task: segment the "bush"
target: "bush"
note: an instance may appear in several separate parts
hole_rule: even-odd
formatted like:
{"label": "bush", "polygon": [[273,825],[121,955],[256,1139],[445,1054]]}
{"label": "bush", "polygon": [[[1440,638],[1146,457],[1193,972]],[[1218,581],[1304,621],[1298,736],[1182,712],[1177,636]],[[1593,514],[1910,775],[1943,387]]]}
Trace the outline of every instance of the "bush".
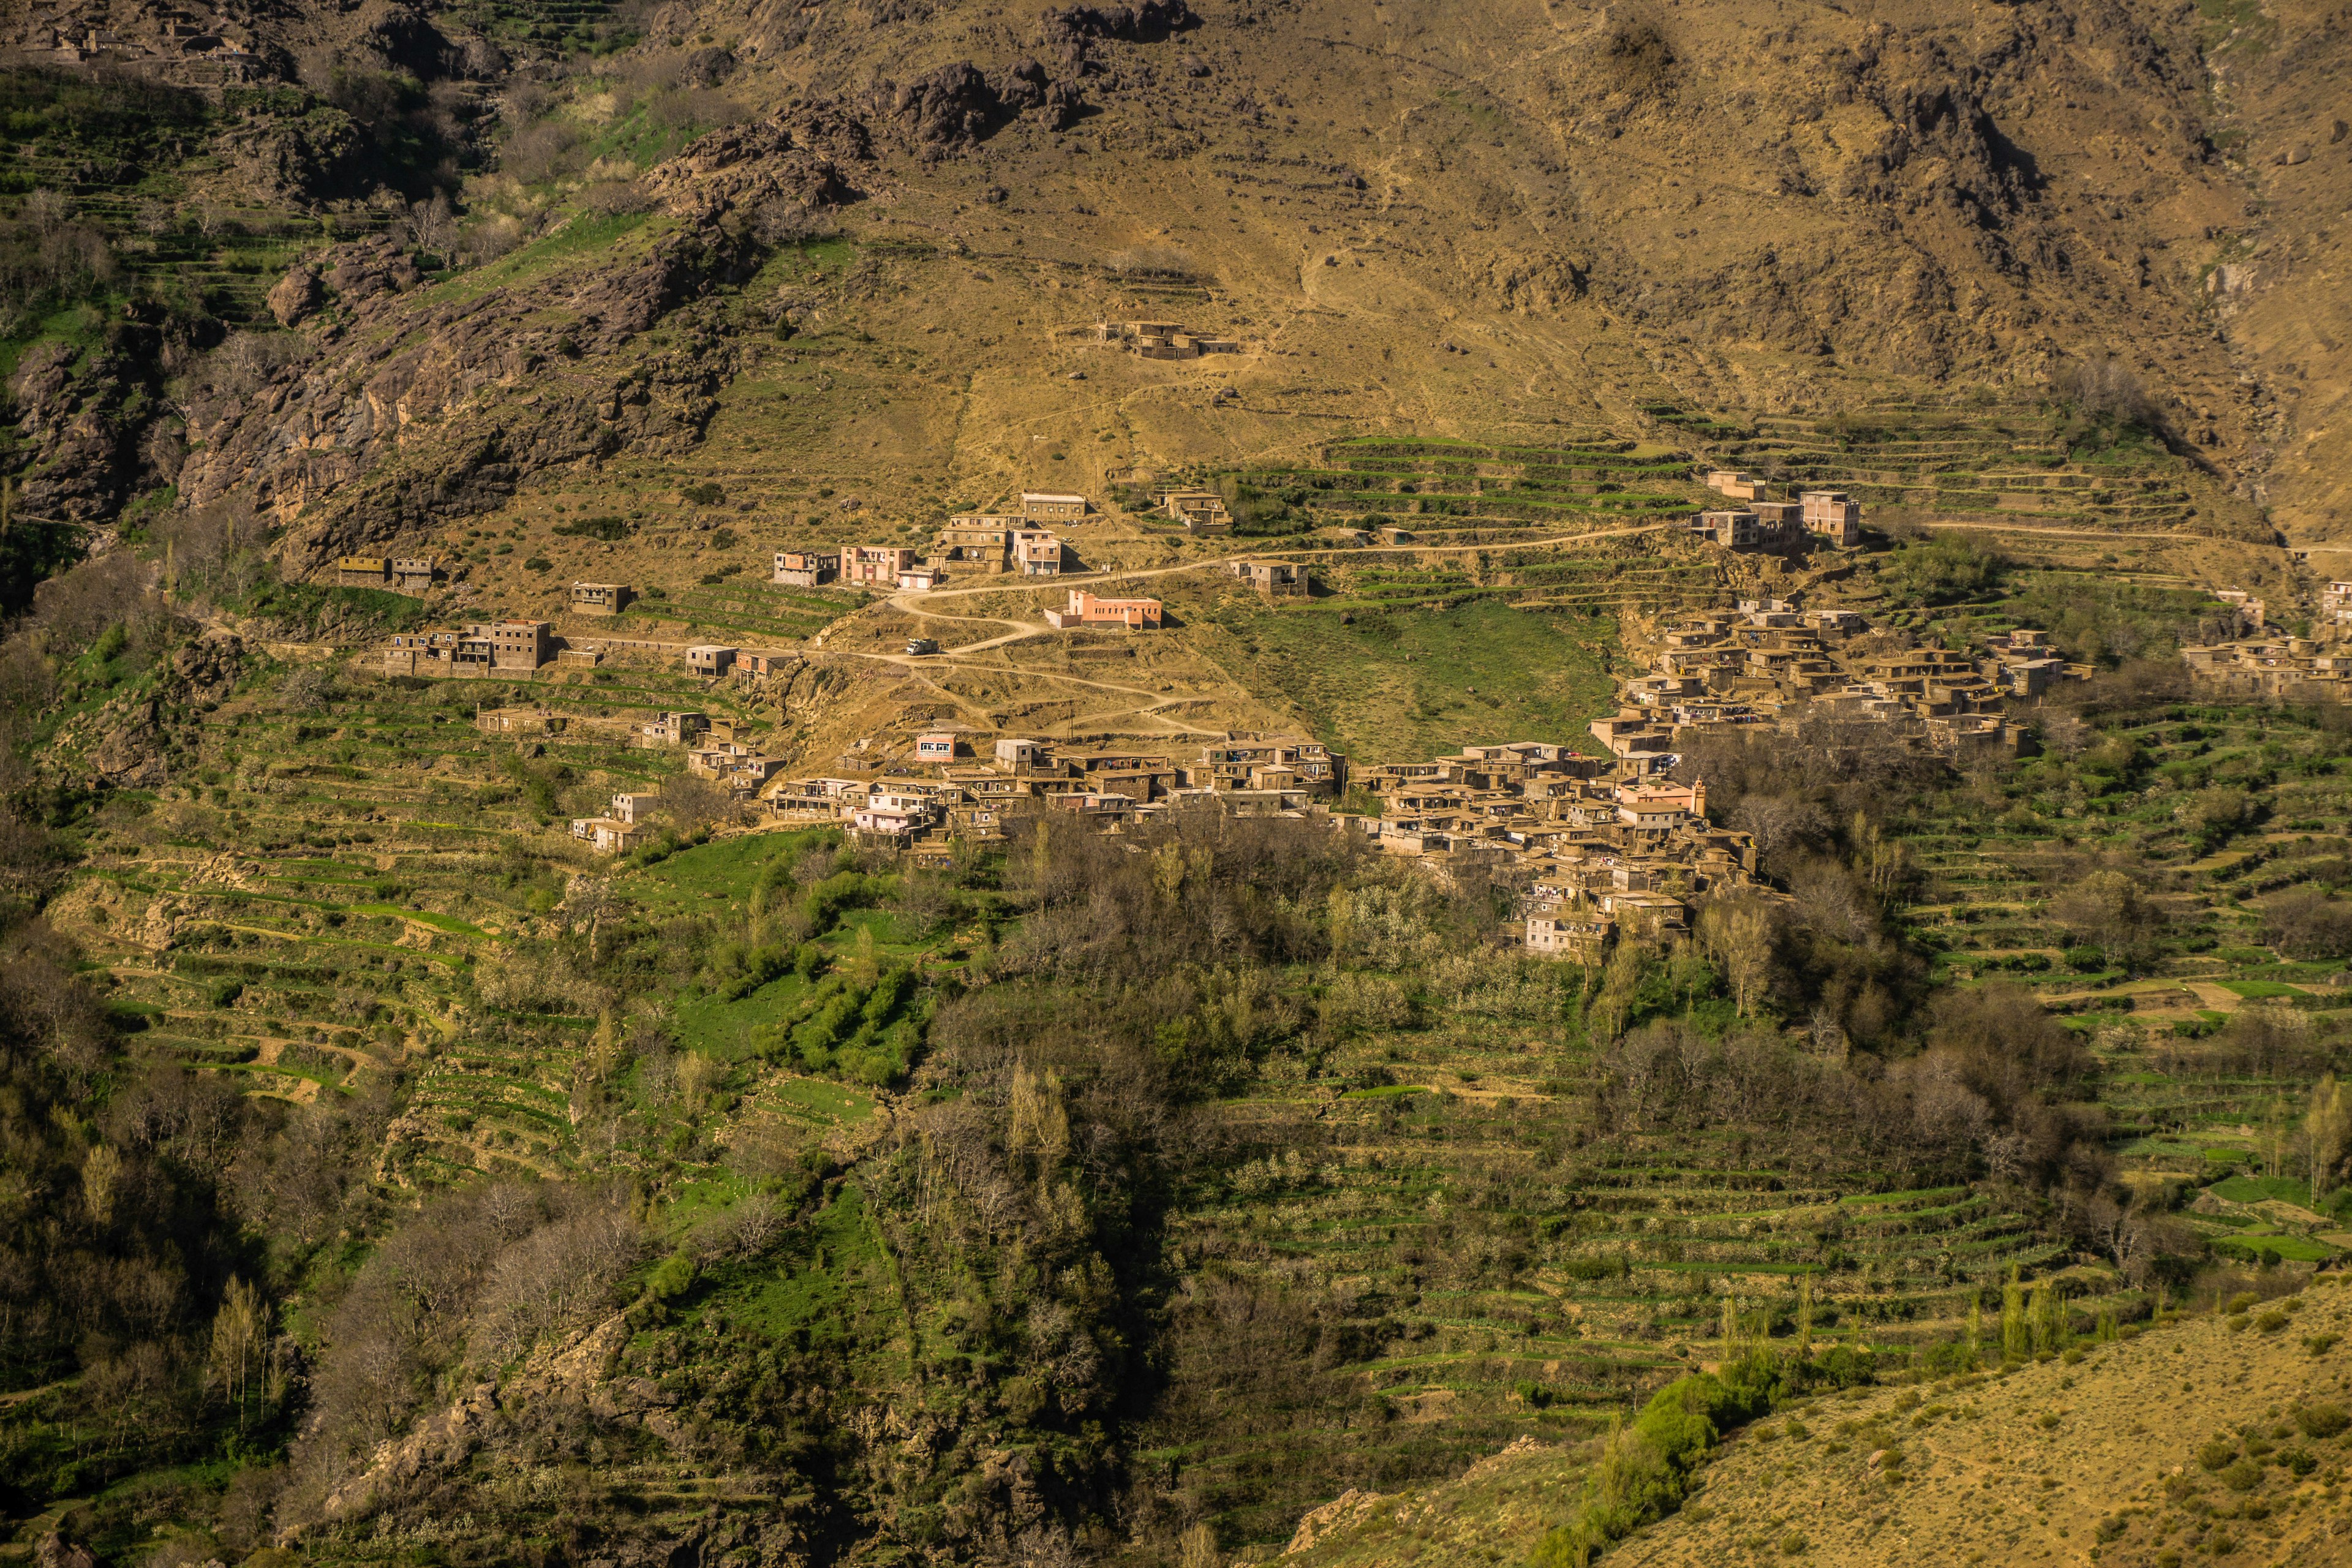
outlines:
{"label": "bush", "polygon": [[2263,1468],[2252,1460],[2241,1458],[2219,1472],[2219,1477],[2229,1489],[2242,1493],[2251,1491],[2260,1485],[2263,1475]]}
{"label": "bush", "polygon": [[2236,1444],[2218,1438],[2201,1446],[2196,1456],[2200,1465],[2210,1472],[2219,1472],[2231,1463],[2238,1455]]}
{"label": "bush", "polygon": [[695,1261],[687,1252],[681,1250],[673,1254],[655,1268],[647,1279],[646,1292],[654,1300],[667,1301],[683,1294],[694,1282],[697,1271]]}
{"label": "bush", "polygon": [[2105,969],[2106,961],[2103,949],[2095,945],[2084,945],[2069,948],[2064,954],[2065,961],[2070,967],[2079,973],[2093,973]]}
{"label": "bush", "polygon": [[2352,1422],[2342,1406],[2331,1402],[2322,1402],[2305,1405],[2295,1413],[2296,1425],[2305,1436],[2315,1438],[2327,1438],[2342,1434]]}
{"label": "bush", "polygon": [[2290,1320],[2285,1312],[2274,1309],[2263,1312],[2254,1319],[2254,1326],[2262,1331],[2268,1333],[2275,1332],[2286,1326]]}

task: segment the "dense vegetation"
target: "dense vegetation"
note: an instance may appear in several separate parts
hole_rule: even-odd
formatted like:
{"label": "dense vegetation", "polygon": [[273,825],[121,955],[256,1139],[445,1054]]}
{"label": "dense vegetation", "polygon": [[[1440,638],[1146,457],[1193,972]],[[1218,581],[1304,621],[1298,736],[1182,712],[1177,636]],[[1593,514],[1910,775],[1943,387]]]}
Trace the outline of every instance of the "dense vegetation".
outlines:
{"label": "dense vegetation", "polygon": [[[277,594],[227,535],[174,532],[175,609],[127,555],[68,574],[0,656],[17,685],[9,1134],[36,1175],[15,1207],[7,1435],[21,1508],[90,1495],[70,1530],[116,1557],[162,1522],[192,1560],[248,1550],[286,1527],[340,1561],[518,1541],[547,1562],[643,1551],[697,1528],[722,1544],[1129,1552],[1144,1560],[1274,1540],[1333,1489],[1438,1478],[1521,1434],[1572,1441],[1737,1341],[1792,1386],[1998,1354],[2005,1299],[2061,1335],[2332,1249],[2259,1205],[2339,1203],[2345,1045],[2311,954],[2333,951],[2338,728],[2322,715],[2197,709],[2167,682],[2128,669],[2042,721],[2044,754],[1957,774],[1849,724],[1694,752],[1722,819],[1756,832],[1777,898],[1707,904],[1686,939],[1626,942],[1597,971],[1527,961],[1507,946],[1515,889],[1472,868],[1444,885],[1316,824],[1180,814],[1118,838],[1044,822],[944,871],[912,870],[820,833],[732,835],[726,802],[660,757],[566,734],[517,745],[463,721],[488,693],[237,658],[221,685],[190,672],[191,607]],[[1571,1546],[1665,1507],[1683,1449],[1643,1435],[1557,1507]],[[667,831],[620,866],[593,865],[562,826],[618,787],[661,791]],[[150,705],[167,782],[59,792],[61,777]],[[531,692],[584,719],[680,705],[676,678],[616,668]],[[2243,992],[2229,1012],[2123,1012],[2121,999],[2207,963]],[[346,616],[363,607],[287,600],[282,614]],[[1757,1404],[1706,1396],[1713,1426]]]}

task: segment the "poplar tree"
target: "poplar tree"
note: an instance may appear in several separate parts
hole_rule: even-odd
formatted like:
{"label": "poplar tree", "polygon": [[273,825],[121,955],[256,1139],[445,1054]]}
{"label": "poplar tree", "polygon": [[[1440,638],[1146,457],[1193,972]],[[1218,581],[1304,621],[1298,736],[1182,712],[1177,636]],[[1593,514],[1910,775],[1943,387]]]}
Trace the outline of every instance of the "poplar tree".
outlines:
{"label": "poplar tree", "polygon": [[2002,1289],[2001,1327],[2001,1347],[2004,1362],[2021,1362],[2029,1356],[2031,1349],[2030,1333],[2026,1317],[2023,1289],[2019,1280],[2017,1266],[2012,1262],[2009,1279]]}

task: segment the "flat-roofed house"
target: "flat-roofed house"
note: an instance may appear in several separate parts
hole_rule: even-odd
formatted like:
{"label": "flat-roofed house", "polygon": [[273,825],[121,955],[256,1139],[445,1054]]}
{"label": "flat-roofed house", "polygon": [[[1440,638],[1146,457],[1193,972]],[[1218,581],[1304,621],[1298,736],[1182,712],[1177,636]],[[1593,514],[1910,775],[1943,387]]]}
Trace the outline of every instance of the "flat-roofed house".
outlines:
{"label": "flat-roofed house", "polygon": [[1022,576],[1058,576],[1064,569],[1064,544],[1053,531],[1040,530],[1023,530],[1013,531],[1010,537],[1012,569]]}
{"label": "flat-roofed house", "polygon": [[1310,585],[1308,568],[1294,563],[1237,561],[1227,564],[1231,574],[1247,584],[1267,599],[1308,596]]}
{"label": "flat-roofed house", "polygon": [[1071,589],[1066,608],[1061,611],[1046,610],[1045,616],[1049,624],[1060,629],[1079,626],[1123,626],[1130,630],[1160,627],[1162,623],[1162,602],[1150,598],[1099,598],[1086,591]]}
{"label": "flat-roofed house", "polygon": [[635,595],[628,585],[610,584],[573,583],[570,591],[571,609],[576,614],[590,616],[614,616],[621,613]]}
{"label": "flat-roofed house", "polygon": [[651,837],[650,827],[634,826],[610,817],[572,819],[572,831],[573,838],[590,843],[598,852],[609,854],[623,853],[638,847]]}
{"label": "flat-roofed house", "polygon": [[1053,492],[1023,492],[1020,498],[1021,514],[1032,521],[1072,521],[1083,519],[1089,510],[1088,499],[1082,494]]}
{"label": "flat-roofed house", "polygon": [[613,795],[609,816],[625,824],[635,825],[648,819],[658,805],[659,795],[648,792],[623,792]]}
{"label": "flat-roofed house", "polygon": [[841,552],[840,573],[843,581],[856,584],[896,588],[899,574],[918,564],[918,552],[910,547],[846,546]]}
{"label": "flat-roofed house", "polygon": [[1843,492],[1807,491],[1801,495],[1803,525],[1808,531],[1842,548],[1858,544],[1861,540],[1862,508]]}
{"label": "flat-roofed house", "polygon": [[490,645],[490,664],[493,668],[534,670],[552,658],[552,625],[545,621],[506,621],[467,628],[477,639],[486,639]]}
{"label": "flat-roofed house", "polygon": [[723,676],[732,666],[739,653],[735,647],[720,645],[692,645],[686,650],[685,660],[688,669],[692,673],[710,677]]}
{"label": "flat-roofed house", "polygon": [[430,589],[436,574],[437,562],[433,556],[410,558],[393,558],[390,563],[391,574],[394,586],[404,593],[423,594]]}
{"label": "flat-roofed house", "polygon": [[772,584],[814,588],[834,582],[840,573],[841,554],[836,551],[776,551],[773,556]]}
{"label": "flat-roofed house", "polygon": [[347,555],[337,558],[335,565],[339,585],[381,587],[389,580],[390,563],[388,558],[368,556]]}

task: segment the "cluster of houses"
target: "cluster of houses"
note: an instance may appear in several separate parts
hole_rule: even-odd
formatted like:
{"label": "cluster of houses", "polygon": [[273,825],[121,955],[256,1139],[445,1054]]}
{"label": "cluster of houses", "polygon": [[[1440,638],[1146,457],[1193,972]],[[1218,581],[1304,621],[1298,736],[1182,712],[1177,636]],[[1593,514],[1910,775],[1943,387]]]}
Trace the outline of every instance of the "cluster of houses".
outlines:
{"label": "cluster of houses", "polygon": [[1706,474],[1706,488],[1730,500],[1748,503],[1742,507],[1705,510],[1690,517],[1687,525],[1692,531],[1725,548],[1740,551],[1770,548],[1790,543],[1809,535],[1841,548],[1861,543],[1862,508],[1844,492],[1809,490],[1791,500],[1766,500],[1766,483],[1737,470],[1714,469]]}
{"label": "cluster of houses", "polygon": [[2016,753],[2031,743],[2026,729],[2001,717],[2004,699],[2036,697],[2062,683],[2089,679],[2090,668],[2064,660],[2042,632],[2026,629],[1989,637],[1981,652],[1908,647],[1875,632],[1859,612],[1835,608],[1805,610],[1796,597],[1740,600],[1732,614],[1710,614],[1667,624],[1655,632],[1647,671],[1621,684],[1621,711],[1591,725],[1592,734],[1613,755],[1627,761],[1675,755],[1704,731],[1792,722],[1801,714],[1887,721],[1904,724],[1906,738],[1954,756],[1990,746]]}
{"label": "cluster of houses", "polygon": [[1162,321],[1097,322],[1092,329],[1093,341],[1124,348],[1139,358],[1157,360],[1192,360],[1204,355],[1239,353],[1242,344],[1236,340],[1209,336],[1194,331],[1181,323]]}
{"label": "cluster of houses", "polygon": [[2195,683],[2220,696],[2310,701],[2352,701],[2352,654],[2343,644],[2352,630],[2352,582],[2332,580],[2321,594],[2320,612],[2310,637],[2279,633],[2267,627],[2264,601],[2240,590],[2221,590],[2215,596],[2235,609],[2242,636],[2235,640],[2182,648],[2182,658]]}
{"label": "cluster of houses", "polygon": [[1057,576],[1069,567],[1068,547],[1045,523],[1075,523],[1090,514],[1091,503],[1083,493],[1022,492],[1017,513],[952,515],[928,552],[909,546],[845,545],[836,550],[779,550],[773,555],[772,584],[812,588],[837,583],[887,591],[921,592],[940,587],[952,576]]}

